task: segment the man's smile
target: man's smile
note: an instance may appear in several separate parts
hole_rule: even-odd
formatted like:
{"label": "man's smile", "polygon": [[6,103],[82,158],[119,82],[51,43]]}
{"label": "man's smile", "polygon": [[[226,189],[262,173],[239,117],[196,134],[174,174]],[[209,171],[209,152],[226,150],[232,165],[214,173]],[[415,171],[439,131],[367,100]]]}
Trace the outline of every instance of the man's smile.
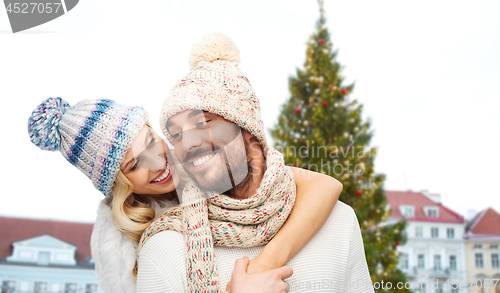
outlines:
{"label": "man's smile", "polygon": [[218,151],[217,151],[215,152],[214,152],[197,157],[192,160],[189,161],[189,164],[192,164],[194,172],[195,171],[197,171],[203,169],[212,163],[215,156],[216,157],[218,153]]}

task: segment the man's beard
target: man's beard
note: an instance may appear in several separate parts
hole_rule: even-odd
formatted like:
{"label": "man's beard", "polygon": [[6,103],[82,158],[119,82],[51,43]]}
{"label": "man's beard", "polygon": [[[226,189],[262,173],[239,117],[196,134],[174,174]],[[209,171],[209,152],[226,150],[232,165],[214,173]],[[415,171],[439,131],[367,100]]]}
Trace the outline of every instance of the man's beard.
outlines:
{"label": "man's beard", "polygon": [[[227,155],[224,151],[224,149],[219,148],[215,150],[221,157],[221,158],[225,163],[225,168],[221,167],[223,170],[216,173],[217,177],[209,178],[202,178],[198,179],[196,175],[191,172],[186,167],[185,170],[193,180],[202,190],[215,192],[237,198],[246,193],[250,187],[254,173],[253,159],[250,153],[249,143],[244,139],[242,139],[244,144],[246,162],[243,160],[238,160],[237,165],[233,164],[233,168],[231,168]],[[193,154],[188,157],[195,157],[199,154]],[[202,152],[199,152],[200,154],[207,153],[206,151]]]}
{"label": "man's beard", "polygon": [[[237,197],[235,198],[241,197],[242,194],[246,194],[246,193],[250,187],[252,180],[253,180],[254,172],[253,159],[251,154],[250,156],[248,141],[244,140],[245,151],[247,160],[246,159],[247,170],[248,172],[245,178],[238,184],[231,189],[225,192],[224,194],[231,197]],[[226,164],[227,168],[230,173],[230,167]]]}

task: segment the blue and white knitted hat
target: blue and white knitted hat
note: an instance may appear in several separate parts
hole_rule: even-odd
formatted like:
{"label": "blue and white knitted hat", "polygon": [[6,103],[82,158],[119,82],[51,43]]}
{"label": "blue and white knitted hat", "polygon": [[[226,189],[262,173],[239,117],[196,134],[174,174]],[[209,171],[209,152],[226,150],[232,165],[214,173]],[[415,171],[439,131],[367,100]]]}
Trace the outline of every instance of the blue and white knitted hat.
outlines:
{"label": "blue and white knitted hat", "polygon": [[114,181],[126,154],[136,136],[148,120],[148,115],[145,109],[141,107],[133,107],[122,105],[112,100],[105,99],[91,100],[84,100],[71,107],[64,99],[51,97],[43,101],[32,113],[28,121],[28,131],[32,142],[43,150],[55,151],[59,150],[66,159],[91,179],[94,186],[106,196],[110,195]]}

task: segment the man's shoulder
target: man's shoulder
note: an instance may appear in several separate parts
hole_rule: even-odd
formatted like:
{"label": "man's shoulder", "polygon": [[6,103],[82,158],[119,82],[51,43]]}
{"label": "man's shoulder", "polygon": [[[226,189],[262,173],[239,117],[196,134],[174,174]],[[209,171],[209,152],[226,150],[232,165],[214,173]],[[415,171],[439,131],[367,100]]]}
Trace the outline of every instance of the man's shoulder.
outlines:
{"label": "man's shoulder", "polygon": [[337,211],[336,210],[343,212],[350,212],[354,213],[354,211],[351,206],[350,206],[339,200],[338,199],[337,203],[336,203],[333,211]]}
{"label": "man's shoulder", "polygon": [[357,218],[355,213],[352,207],[348,205],[341,201],[337,201],[337,202],[328,219],[327,222],[334,222],[336,226],[337,225],[343,224],[348,225],[352,225],[353,221],[358,219]]}
{"label": "man's shoulder", "polygon": [[335,206],[329,217],[311,241],[314,243],[334,243],[338,247],[344,244],[348,245],[352,234],[358,227],[356,214],[350,206],[340,201],[338,201]]}

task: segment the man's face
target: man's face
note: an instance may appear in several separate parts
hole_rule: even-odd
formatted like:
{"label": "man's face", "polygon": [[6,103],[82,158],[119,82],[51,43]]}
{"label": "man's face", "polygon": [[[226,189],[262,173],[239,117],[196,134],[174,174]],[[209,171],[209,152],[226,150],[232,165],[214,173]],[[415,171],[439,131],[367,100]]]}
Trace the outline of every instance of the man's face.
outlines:
{"label": "man's face", "polygon": [[244,139],[240,127],[235,124],[224,119],[221,116],[197,110],[187,110],[171,117],[168,121],[166,126],[174,141],[174,151],[176,155],[182,163],[186,171],[195,182],[203,189],[222,193],[231,189],[245,179],[249,172]]}

